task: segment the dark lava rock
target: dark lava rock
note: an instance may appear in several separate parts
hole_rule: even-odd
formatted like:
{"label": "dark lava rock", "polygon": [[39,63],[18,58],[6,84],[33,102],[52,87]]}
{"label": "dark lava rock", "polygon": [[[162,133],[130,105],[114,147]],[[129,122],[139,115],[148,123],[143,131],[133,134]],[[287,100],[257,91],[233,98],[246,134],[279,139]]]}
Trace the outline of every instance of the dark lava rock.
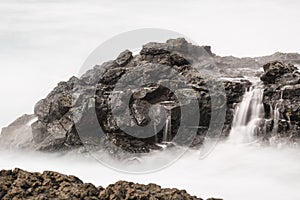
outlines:
{"label": "dark lava rock", "polygon": [[264,69],[265,73],[261,77],[265,84],[265,88],[264,93],[263,102],[265,110],[266,126],[266,133],[265,138],[275,137],[278,138],[286,138],[293,142],[298,141],[300,137],[300,74],[295,66],[291,64],[285,64],[279,61],[275,61],[264,65]]}
{"label": "dark lava rock", "polygon": [[[204,48],[190,44],[183,38],[169,40],[165,43],[149,43],[144,45],[139,55],[133,56],[131,52],[127,50],[123,52],[114,60],[95,67],[79,78],[73,77],[68,82],[61,82],[48,96],[37,103],[35,107],[35,115],[39,118],[32,126],[33,139],[37,149],[47,151],[55,151],[72,149],[83,146],[100,146],[115,155],[119,148],[131,153],[144,153],[160,148],[155,144],[162,142],[166,139],[164,134],[167,127],[159,127],[157,135],[152,135],[155,131],[153,124],[147,132],[140,128],[155,122],[150,117],[153,106],[159,105],[163,102],[170,102],[171,127],[167,140],[171,141],[177,133],[180,125],[184,125],[184,130],[187,137],[180,140],[187,140],[191,131],[189,127],[199,127],[193,145],[201,144],[205,138],[209,126],[223,126],[222,120],[214,122],[211,118],[213,113],[212,104],[218,110],[226,109],[225,117],[224,135],[228,135],[232,122],[234,105],[240,101],[245,89],[249,86],[249,82],[245,81],[234,82],[230,81],[221,82],[218,78],[214,78],[215,74],[212,66],[201,64],[206,57],[209,59],[212,54],[209,47]],[[162,113],[168,113],[166,109],[156,111],[157,124],[165,124],[167,115],[164,119]],[[197,101],[200,111],[192,109],[188,115],[181,112],[180,108],[187,109],[193,101]],[[203,73],[193,69],[194,64],[203,66]],[[180,102],[175,93],[180,93],[186,102]],[[191,123],[198,114],[201,120],[195,123]],[[169,86],[176,84],[176,91],[170,91]],[[181,80],[178,74],[185,79]],[[151,80],[145,82],[145,78]],[[179,120],[185,119],[184,123]],[[101,126],[102,132],[98,130]]]}
{"label": "dark lava rock", "polygon": [[291,74],[291,76],[293,76],[292,74],[297,68],[293,65],[290,64],[286,65],[278,61],[273,61],[275,62],[268,63],[263,66],[264,72],[265,73],[261,76],[261,80],[265,83],[269,84],[273,84],[275,83],[284,77],[284,75]]}
{"label": "dark lava rock", "polygon": [[36,199],[43,200],[59,199],[62,200],[76,199],[107,200],[164,200],[202,200],[202,199],[188,194],[185,190],[171,189],[164,189],[155,184],[142,185],[124,181],[120,181],[114,184],[110,185],[105,189],[101,186],[97,187],[89,183],[84,183],[79,179],[77,177],[64,175],[56,172],[46,171],[42,173],[32,173],[19,169],[13,170],[4,170],[0,171],[0,199],[5,200],[17,200],[21,199],[36,200]]}
{"label": "dark lava rock", "polygon": [[[129,50],[124,51],[114,60],[96,66],[81,77],[71,77],[67,82],[61,82],[44,98],[35,105],[34,115],[37,119],[31,126],[28,133],[32,132],[30,141],[33,148],[43,151],[60,151],[86,148],[105,151],[117,156],[122,150],[130,153],[146,153],[160,148],[157,143],[172,141],[181,145],[201,145],[207,136],[214,137],[227,136],[231,128],[234,108],[237,103],[241,101],[243,95],[250,82],[241,80],[236,81],[222,80],[217,75],[216,67],[212,63],[212,57],[216,57],[208,46],[201,47],[193,45],[182,38],[168,40],[166,43],[149,43],[144,45],[139,55],[133,56]],[[221,131],[208,132],[209,127],[221,127]],[[175,137],[179,131],[185,135],[180,137]],[[167,127],[167,120],[171,121],[169,127]],[[22,127],[28,127],[24,123]],[[9,135],[7,131],[4,135]],[[11,126],[7,129],[12,130]]]}
{"label": "dark lava rock", "polygon": [[128,50],[126,50],[120,54],[115,61],[119,66],[123,66],[125,65],[133,58],[132,54],[133,53]]}
{"label": "dark lava rock", "polygon": [[[95,66],[80,77],[72,77],[68,81],[59,83],[48,96],[38,102],[35,106],[34,115],[26,116],[3,129],[0,138],[0,142],[8,145],[13,148],[34,148],[44,151],[54,151],[69,150],[86,147],[97,148],[101,147],[113,155],[124,150],[131,153],[146,153],[159,148],[156,144],[164,142],[165,125],[167,116],[163,117],[165,112],[171,114],[171,126],[167,140],[171,142],[182,124],[185,137],[181,139],[186,141],[190,137],[194,137],[192,133],[196,127],[197,134],[191,145],[201,145],[207,136],[214,137],[220,137],[220,133],[208,134],[208,126],[223,126],[222,136],[227,136],[231,128],[235,105],[240,102],[245,90],[250,84],[249,80],[244,82],[245,76],[260,77],[265,85],[264,97],[266,138],[271,137],[275,133],[286,137],[297,138],[299,134],[299,91],[300,77],[294,65],[300,65],[300,54],[294,53],[278,53],[268,56],[249,58],[238,58],[231,56],[222,57],[213,54],[209,46],[200,47],[189,43],[183,38],[169,40],[165,43],[151,43],[145,44],[139,54],[133,56],[129,50],[125,50],[114,60]],[[212,104],[214,111],[226,109],[225,117],[219,113],[223,120],[213,120]],[[169,113],[166,109],[156,108],[163,102],[169,102],[171,109]],[[195,99],[200,108],[187,110]],[[215,72],[216,66],[219,70],[222,78],[235,78],[233,79],[219,79]],[[199,123],[193,124],[194,116],[200,115]],[[168,87],[175,83],[177,91],[171,91]],[[153,128],[145,131],[140,127],[148,127],[153,125]],[[182,114],[181,109],[188,111],[189,115]],[[180,96],[184,98],[185,102],[179,102]],[[38,119],[30,126],[33,118]],[[194,70],[197,65],[201,72]],[[151,136],[157,128],[157,134]],[[150,80],[146,85],[143,80]],[[156,80],[151,82],[151,76]],[[264,73],[260,66],[264,66]],[[181,123],[180,118],[185,118]],[[216,65],[212,63],[206,61],[213,61]],[[158,124],[154,128],[153,123]],[[125,95],[130,96],[128,100]]]}

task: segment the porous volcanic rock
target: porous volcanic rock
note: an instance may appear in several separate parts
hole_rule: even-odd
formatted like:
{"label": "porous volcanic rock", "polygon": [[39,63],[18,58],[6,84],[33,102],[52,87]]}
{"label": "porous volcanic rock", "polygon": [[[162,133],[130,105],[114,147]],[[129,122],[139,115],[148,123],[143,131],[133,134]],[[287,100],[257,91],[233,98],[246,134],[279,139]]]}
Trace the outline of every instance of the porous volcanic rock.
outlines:
{"label": "porous volcanic rock", "polygon": [[202,199],[188,194],[185,190],[171,189],[165,189],[155,184],[150,184],[146,185],[123,181],[120,181],[105,188],[100,186],[96,187],[92,184],[88,183],[84,183],[79,179],[77,177],[64,175],[56,172],[48,171],[41,173],[31,173],[17,168],[13,170],[0,170],[0,199],[5,200],[17,200],[21,199],[34,200],[55,200],[53,199],[68,200],[70,199],[75,200],[79,199],[102,200],[159,200],[202,200]]}

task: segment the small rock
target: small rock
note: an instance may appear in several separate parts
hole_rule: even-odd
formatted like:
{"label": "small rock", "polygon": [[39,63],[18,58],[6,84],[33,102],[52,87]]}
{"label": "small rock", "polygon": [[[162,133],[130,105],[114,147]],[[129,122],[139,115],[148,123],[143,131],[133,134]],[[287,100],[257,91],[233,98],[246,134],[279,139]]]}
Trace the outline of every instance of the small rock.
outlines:
{"label": "small rock", "polygon": [[133,53],[128,50],[126,50],[120,54],[115,61],[119,66],[123,66],[125,65],[133,58],[132,54]]}

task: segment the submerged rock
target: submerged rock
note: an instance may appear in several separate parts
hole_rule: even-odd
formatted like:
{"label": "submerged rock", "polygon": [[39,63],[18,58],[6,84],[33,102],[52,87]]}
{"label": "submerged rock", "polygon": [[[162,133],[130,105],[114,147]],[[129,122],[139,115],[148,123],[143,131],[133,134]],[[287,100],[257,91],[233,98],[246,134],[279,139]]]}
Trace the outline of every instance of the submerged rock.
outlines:
{"label": "submerged rock", "polygon": [[185,190],[171,189],[165,189],[155,184],[150,184],[146,185],[123,181],[120,181],[105,188],[101,187],[102,186],[96,187],[89,183],[84,183],[79,179],[77,177],[64,175],[56,172],[46,171],[42,173],[32,173],[19,169],[15,169],[13,170],[4,170],[0,171],[0,199],[5,200],[24,199],[33,200],[37,199],[44,200],[54,199],[67,200],[71,199],[75,200],[80,199],[107,200],[132,200],[130,199],[143,200],[147,199],[156,200],[202,200],[202,199],[188,194]]}

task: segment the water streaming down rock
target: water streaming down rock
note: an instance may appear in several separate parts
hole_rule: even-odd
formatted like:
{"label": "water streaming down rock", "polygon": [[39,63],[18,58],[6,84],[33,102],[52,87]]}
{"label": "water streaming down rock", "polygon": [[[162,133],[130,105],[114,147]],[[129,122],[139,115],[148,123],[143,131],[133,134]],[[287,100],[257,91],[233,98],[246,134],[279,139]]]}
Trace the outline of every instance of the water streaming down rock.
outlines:
{"label": "water streaming down rock", "polygon": [[273,145],[280,145],[284,144],[291,145],[298,145],[300,136],[300,93],[300,74],[295,66],[291,64],[288,64],[278,61],[268,63],[263,66],[264,70],[264,73],[261,78],[265,85],[263,102],[265,110],[266,124],[266,131],[263,135],[265,141],[269,141]]}
{"label": "water streaming down rock", "polygon": [[153,124],[153,129],[155,136],[154,135],[155,139],[155,143],[158,143],[158,137],[157,133],[158,135],[157,129],[157,125],[155,121]]}
{"label": "water streaming down rock", "polygon": [[280,98],[277,103],[276,101],[275,107],[273,110],[271,106],[271,111],[273,115],[273,126],[272,133],[275,137],[278,136],[279,124],[281,122],[287,122],[289,128],[292,127],[290,117],[289,115],[285,115],[286,119],[285,118],[281,116],[280,109],[281,108],[284,106],[283,92],[286,88],[290,88],[288,87],[283,87],[280,92]]}
{"label": "water streaming down rock", "polygon": [[172,134],[171,135],[172,128],[171,130],[172,126],[171,124],[172,116],[172,109],[177,106],[175,106],[175,102],[173,101],[165,101],[160,103],[162,104],[160,105],[163,105],[166,112],[166,118],[165,127],[163,135],[163,142],[168,142],[171,140],[171,136]]}
{"label": "water streaming down rock", "polygon": [[272,131],[274,135],[276,135],[278,131],[278,126],[280,118],[280,114],[279,110],[283,101],[283,90],[281,90],[280,94],[280,98],[278,102],[275,105],[274,111],[272,108],[273,112],[273,129]]}
{"label": "water streaming down rock", "polygon": [[264,110],[262,102],[263,98],[263,86],[257,81],[253,83],[253,84],[244,95],[243,99],[241,103],[237,105],[234,117],[233,122],[232,128],[230,132],[229,141],[231,143],[238,144],[249,143],[254,141],[254,137],[256,132],[258,128],[258,124],[263,117],[264,113]]}
{"label": "water streaming down rock", "polygon": [[272,132],[274,133],[272,134],[277,134],[278,128],[278,123],[280,119],[280,115],[278,103],[276,103],[275,108],[273,111],[273,117],[274,123]]}
{"label": "water streaming down rock", "polygon": [[[154,119],[153,124],[153,134],[155,139],[155,143],[159,143],[159,139],[158,135],[161,129],[161,127],[159,126],[161,122],[161,120],[166,121],[164,120],[163,119],[163,115],[162,117],[163,110],[162,112],[163,108],[161,105],[157,104],[157,105],[152,106],[150,110],[150,116],[151,114],[153,121]],[[164,121],[163,123],[165,123]]]}
{"label": "water streaming down rock", "polygon": [[163,142],[168,142],[170,140],[170,136],[168,135],[170,135],[171,127],[171,113],[168,109],[168,113],[169,112],[166,120],[166,124],[163,138]]}

